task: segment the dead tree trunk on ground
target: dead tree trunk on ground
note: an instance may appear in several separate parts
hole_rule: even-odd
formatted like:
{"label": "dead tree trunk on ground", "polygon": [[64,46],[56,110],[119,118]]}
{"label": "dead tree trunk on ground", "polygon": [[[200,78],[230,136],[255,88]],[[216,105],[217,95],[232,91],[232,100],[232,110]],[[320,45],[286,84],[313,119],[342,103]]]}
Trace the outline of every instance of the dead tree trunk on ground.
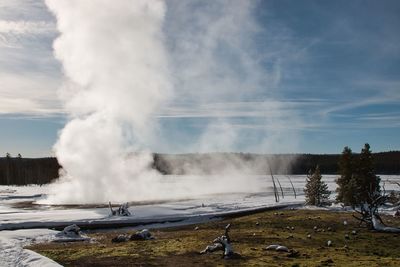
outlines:
{"label": "dead tree trunk on ground", "polygon": [[229,235],[229,231],[232,224],[228,224],[225,228],[225,232],[223,236],[218,237],[214,240],[212,245],[208,245],[204,250],[199,253],[201,254],[212,253],[212,252],[221,250],[223,251],[223,255],[221,256],[225,259],[228,259],[240,257],[240,255],[234,252],[231,244],[231,240]]}

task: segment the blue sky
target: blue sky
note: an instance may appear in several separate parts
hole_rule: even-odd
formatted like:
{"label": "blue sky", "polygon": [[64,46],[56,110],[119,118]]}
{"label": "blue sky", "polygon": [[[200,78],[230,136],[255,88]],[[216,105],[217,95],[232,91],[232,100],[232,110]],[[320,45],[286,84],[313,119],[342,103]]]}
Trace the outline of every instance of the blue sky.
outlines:
{"label": "blue sky", "polygon": [[[193,5],[184,7],[192,13],[184,17],[174,5],[174,0],[167,3],[168,10],[165,21],[166,46],[176,67],[173,71],[177,92],[173,100],[153,117],[159,123],[158,134],[163,144],[148,144],[152,150],[171,153],[207,151],[199,146],[191,145],[204,137],[204,129],[219,128],[215,144],[208,150],[225,151],[240,151],[264,153],[340,153],[344,146],[349,146],[358,152],[365,142],[369,142],[374,151],[400,150],[400,46],[400,1],[341,1],[281,0],[252,1],[250,7],[242,1],[233,1],[233,5],[245,5],[249,12],[236,14],[237,9],[219,10],[218,6],[206,1],[193,1]],[[0,4],[0,154],[11,153],[31,157],[52,155],[51,149],[57,138],[57,133],[68,120],[56,90],[61,86],[63,77],[60,64],[52,56],[52,42],[57,35],[55,19],[47,10],[43,2],[35,0],[3,0]],[[201,60],[200,56],[181,57],[181,40],[189,37],[197,42],[217,40],[212,52],[213,58]],[[239,17],[233,28],[218,19],[227,17],[223,12],[231,12]],[[207,76],[207,81],[191,79],[193,72]],[[211,75],[204,69],[212,69],[216,66],[216,76]],[[235,135],[235,141],[224,143],[229,135]],[[198,17],[211,21],[204,25],[199,23]],[[219,76],[229,76],[229,79],[218,80]],[[208,137],[215,135],[212,130],[207,132]],[[225,44],[229,41],[239,46]],[[226,33],[226,37],[214,37]],[[185,72],[191,62],[190,71]]]}

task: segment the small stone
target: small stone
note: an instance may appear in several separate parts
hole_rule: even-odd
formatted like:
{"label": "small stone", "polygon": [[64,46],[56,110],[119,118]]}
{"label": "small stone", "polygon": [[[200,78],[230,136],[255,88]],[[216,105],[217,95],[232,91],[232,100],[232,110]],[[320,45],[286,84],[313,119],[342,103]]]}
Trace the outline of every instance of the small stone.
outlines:
{"label": "small stone", "polygon": [[265,248],[267,250],[276,250],[276,248],[277,248],[281,245],[274,244],[272,245],[270,245]]}
{"label": "small stone", "polygon": [[118,235],[118,236],[113,238],[112,241],[113,243],[117,243],[126,242],[128,239],[128,237],[124,235]]}
{"label": "small stone", "polygon": [[316,226],[313,227],[314,231],[315,231],[319,228]]}
{"label": "small stone", "polygon": [[344,247],[344,249],[348,249],[348,245],[346,244]]}
{"label": "small stone", "polygon": [[332,231],[332,229],[333,228],[329,227],[328,226],[327,231]]}
{"label": "small stone", "polygon": [[309,238],[310,240],[311,236],[310,233],[309,235],[308,233],[307,238]]}
{"label": "small stone", "polygon": [[195,230],[199,230],[199,227],[197,226],[193,229]]}
{"label": "small stone", "polygon": [[329,258],[320,262],[324,265],[326,265],[331,264],[335,262],[331,259]]}
{"label": "small stone", "polygon": [[354,230],[350,233],[353,235],[357,235],[357,231],[355,230]]}
{"label": "small stone", "polygon": [[343,222],[344,227],[345,226],[349,225],[348,224],[348,223],[345,219]]}
{"label": "small stone", "polygon": [[330,240],[327,241],[327,246],[330,247],[332,246],[332,241]]}
{"label": "small stone", "polygon": [[261,224],[258,222],[256,222],[256,226],[259,226]]}
{"label": "small stone", "polygon": [[345,234],[345,239],[350,239],[348,234]]}
{"label": "small stone", "polygon": [[290,230],[290,227],[288,226],[285,228],[288,230]]}
{"label": "small stone", "polygon": [[[297,251],[292,249],[289,251],[289,255],[288,253],[287,257],[294,258],[299,256],[301,254]],[[294,266],[301,266],[297,264],[298,265],[291,265]]]}
{"label": "small stone", "polygon": [[276,249],[276,251],[283,252],[289,252],[289,249],[285,246],[278,246]]}
{"label": "small stone", "polygon": [[287,238],[288,239],[293,238],[294,237],[291,233]]}
{"label": "small stone", "polygon": [[256,236],[256,233],[253,233],[253,236]]}
{"label": "small stone", "polygon": [[275,212],[274,215],[277,216],[278,216],[278,213]]}
{"label": "small stone", "polygon": [[294,228],[292,225],[291,230],[295,230],[295,226]]}

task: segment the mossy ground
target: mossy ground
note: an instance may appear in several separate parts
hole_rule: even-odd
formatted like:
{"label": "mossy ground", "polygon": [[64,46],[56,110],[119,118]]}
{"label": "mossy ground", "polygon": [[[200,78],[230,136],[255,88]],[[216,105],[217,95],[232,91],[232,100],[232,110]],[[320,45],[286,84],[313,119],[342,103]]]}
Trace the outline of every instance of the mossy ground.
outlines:
{"label": "mossy ground", "polygon": [[[360,226],[350,213],[340,212],[300,210],[281,210],[279,211],[270,211],[248,216],[215,222],[211,222],[198,225],[199,229],[194,231],[194,225],[182,227],[151,230],[157,239],[148,241],[131,241],[117,244],[110,241],[113,237],[124,232],[116,230],[111,232],[93,233],[89,234],[96,242],[72,243],[50,243],[33,245],[29,248],[54,260],[65,266],[369,266],[400,266],[400,234],[377,233]],[[230,235],[233,241],[234,250],[243,256],[239,259],[226,260],[221,258],[221,251],[210,254],[200,255],[199,252],[212,242],[214,238],[223,234],[226,223],[232,223]],[[263,250],[269,244],[279,244],[284,245],[299,252],[298,257],[288,257],[288,253]],[[389,217],[384,218],[392,225],[400,226],[400,220]],[[327,246],[328,239],[332,241],[332,247]],[[357,231],[356,235],[351,234],[353,230]],[[342,224],[345,219],[349,224]],[[350,239],[344,238],[347,233]],[[329,226],[333,231],[328,231]],[[311,238],[306,237],[310,234]]]}

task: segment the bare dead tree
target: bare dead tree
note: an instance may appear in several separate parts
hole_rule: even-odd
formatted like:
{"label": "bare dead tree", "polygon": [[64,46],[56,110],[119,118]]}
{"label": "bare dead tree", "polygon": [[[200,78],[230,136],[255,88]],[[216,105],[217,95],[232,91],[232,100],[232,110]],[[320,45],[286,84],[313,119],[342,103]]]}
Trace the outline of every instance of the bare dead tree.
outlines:
{"label": "bare dead tree", "polygon": [[281,193],[282,197],[283,200],[284,196],[284,195],[282,187],[280,182],[278,178],[276,179],[280,188]]}
{"label": "bare dead tree", "polygon": [[286,175],[286,176],[288,179],[292,187],[294,193],[295,199],[297,198],[296,191],[292,182],[290,176]]}
{"label": "bare dead tree", "polygon": [[371,199],[370,204],[365,203],[360,206],[359,210],[355,209],[359,216],[352,215],[353,217],[360,221],[360,225],[365,224],[369,229],[381,232],[394,233],[400,233],[400,228],[386,226],[379,214],[379,208],[386,203],[388,199],[388,196],[385,191],[383,195],[369,195],[370,199]]}
{"label": "bare dead tree", "polygon": [[213,240],[213,244],[208,246],[202,251],[199,253],[202,254],[211,253],[217,251],[223,251],[223,255],[221,256],[225,259],[228,259],[240,257],[240,255],[234,252],[231,244],[231,240],[229,235],[229,231],[232,224],[228,224],[225,228],[225,234]]}

